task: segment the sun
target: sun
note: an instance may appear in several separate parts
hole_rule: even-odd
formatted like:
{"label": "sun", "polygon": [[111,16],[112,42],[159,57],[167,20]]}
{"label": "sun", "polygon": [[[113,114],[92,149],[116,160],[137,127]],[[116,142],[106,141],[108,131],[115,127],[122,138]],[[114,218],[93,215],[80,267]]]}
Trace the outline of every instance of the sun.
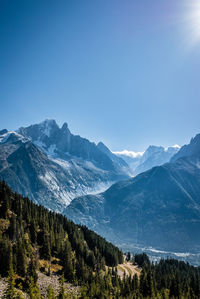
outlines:
{"label": "sun", "polygon": [[185,18],[188,27],[189,39],[191,43],[193,46],[200,42],[200,0],[188,0],[187,3],[187,12]]}

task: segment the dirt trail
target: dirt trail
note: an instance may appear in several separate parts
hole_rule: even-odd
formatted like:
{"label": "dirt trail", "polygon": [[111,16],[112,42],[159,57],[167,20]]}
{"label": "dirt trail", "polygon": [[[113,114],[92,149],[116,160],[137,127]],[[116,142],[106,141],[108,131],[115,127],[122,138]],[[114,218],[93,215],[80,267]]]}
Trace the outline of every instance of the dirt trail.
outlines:
{"label": "dirt trail", "polygon": [[124,263],[117,266],[118,274],[122,279],[125,271],[125,274],[129,276],[130,274],[133,277],[136,273],[139,276],[141,272],[141,268],[140,270],[137,266],[133,265],[131,262],[127,262],[124,258]]}

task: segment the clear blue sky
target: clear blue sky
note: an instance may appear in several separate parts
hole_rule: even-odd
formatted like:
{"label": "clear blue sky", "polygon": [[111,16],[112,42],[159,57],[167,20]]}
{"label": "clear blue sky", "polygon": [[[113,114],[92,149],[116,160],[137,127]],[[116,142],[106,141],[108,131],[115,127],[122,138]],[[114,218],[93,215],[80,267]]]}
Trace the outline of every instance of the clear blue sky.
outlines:
{"label": "clear blue sky", "polygon": [[143,150],[150,144],[164,145],[183,144],[188,142],[193,135],[200,132],[200,42],[190,48],[191,32],[188,22],[184,19],[187,14],[186,0],[68,0],[63,1],[39,0],[0,0],[0,128],[15,129],[19,127],[39,122],[47,118],[54,118],[61,125],[64,121],[68,122],[71,131],[95,142],[101,140],[107,144],[112,150]]}

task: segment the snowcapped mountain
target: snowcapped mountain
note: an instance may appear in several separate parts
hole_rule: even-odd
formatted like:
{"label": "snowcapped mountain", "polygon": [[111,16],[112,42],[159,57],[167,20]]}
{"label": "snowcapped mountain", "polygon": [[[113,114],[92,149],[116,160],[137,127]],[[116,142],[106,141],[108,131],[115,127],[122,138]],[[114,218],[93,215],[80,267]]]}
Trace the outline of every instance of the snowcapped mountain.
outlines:
{"label": "snowcapped mountain", "polygon": [[110,156],[111,153],[107,147],[107,152],[103,151],[100,147],[86,139],[81,137],[77,135],[73,135],[70,131],[66,122],[60,129],[55,120],[46,120],[39,124],[32,125],[28,127],[19,129],[17,132],[26,138],[30,139],[35,145],[39,147],[48,155],[52,157],[62,159],[67,161],[75,157],[93,163],[95,166],[104,170],[116,172],[118,175],[127,176],[129,169],[128,165],[122,161],[121,164],[125,167],[123,169],[117,164],[121,163],[116,159],[115,162]]}
{"label": "snowcapped mountain", "polygon": [[[136,245],[142,247],[146,246],[168,251],[181,252],[199,252],[200,246],[200,236],[199,232],[200,228],[200,135],[192,139],[189,145],[182,147],[178,153],[174,156],[171,163],[167,163],[163,165],[155,167],[130,179],[119,182],[113,185],[106,191],[97,195],[88,195],[74,199],[70,204],[63,212],[68,217],[77,223],[85,225],[101,234],[109,240],[118,244],[123,244]],[[150,148],[149,152],[155,152],[155,148]]]}
{"label": "snowcapped mountain", "polygon": [[123,158],[132,170],[133,175],[136,175],[152,168],[152,167],[159,166],[170,161],[171,158],[179,151],[180,147],[180,146],[176,145],[165,148],[161,146],[156,146],[150,145],[145,152],[137,152],[129,151],[125,150],[120,152],[113,152],[113,154],[118,155],[116,156]]}
{"label": "snowcapped mountain", "polygon": [[[71,134],[66,123],[60,129],[54,120],[47,120],[39,124],[33,125],[26,128],[21,128],[16,131],[9,132],[5,130],[0,131],[0,179],[4,179],[14,190],[27,196],[35,202],[41,204],[50,209],[61,212],[70,202],[75,197],[87,194],[94,194],[108,188],[112,183],[128,177],[130,171],[128,165],[123,161],[110,159],[108,155],[100,150],[95,144],[84,138]],[[124,167],[119,167],[121,162]]]}
{"label": "snowcapped mountain", "polygon": [[139,164],[136,168],[135,171],[135,175],[139,174],[152,168],[152,167],[159,166],[170,161],[171,158],[179,151],[180,147],[178,146],[177,145],[165,148],[161,146],[156,146],[150,145],[144,153],[140,160]]}

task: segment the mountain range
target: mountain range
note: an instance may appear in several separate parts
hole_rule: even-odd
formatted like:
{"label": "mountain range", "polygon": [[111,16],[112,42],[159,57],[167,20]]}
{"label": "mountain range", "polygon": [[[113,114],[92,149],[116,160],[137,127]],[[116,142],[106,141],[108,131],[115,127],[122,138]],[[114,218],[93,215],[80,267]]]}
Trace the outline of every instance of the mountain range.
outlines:
{"label": "mountain range", "polygon": [[[55,211],[61,212],[70,202],[74,197],[91,193],[96,193],[106,189],[115,182],[129,177],[131,171],[125,161],[119,157],[113,155],[103,144],[97,145],[82,137],[71,134],[66,123],[60,128],[54,120],[47,120],[39,124],[32,125],[28,127],[9,132],[5,129],[0,132],[0,179],[6,181],[15,191],[27,196],[35,202]],[[106,148],[107,153],[103,152]]]}
{"label": "mountain range", "polygon": [[119,157],[120,157],[128,164],[131,169],[134,176],[138,174],[148,170],[155,166],[159,166],[170,161],[171,158],[179,151],[180,147],[180,146],[176,145],[165,148],[166,147],[160,146],[150,145],[146,150],[145,152],[137,152],[127,151],[125,150],[121,152],[112,152]]}
{"label": "mountain range", "polygon": [[89,195],[77,198],[73,200],[63,213],[78,223],[84,224],[106,237],[107,239],[117,243],[123,243],[136,244],[142,247],[149,246],[163,250],[167,250],[177,252],[198,251],[200,248],[200,236],[199,232],[200,226],[200,134],[191,140],[190,144],[181,148],[179,152],[172,157],[170,163],[155,167],[130,179],[116,183],[104,192],[97,195]]}
{"label": "mountain range", "polygon": [[[4,129],[0,131],[0,180],[4,179],[15,191],[27,196],[32,200],[54,211],[61,212],[70,203],[73,198],[83,195],[94,194],[104,191],[114,183],[132,176],[136,173],[145,169],[150,168],[156,164],[166,160],[166,154],[163,148],[154,146],[148,149],[137,164],[137,169],[133,170],[132,164],[127,162],[124,157],[110,151],[108,147],[100,141],[97,145],[87,139],[71,133],[66,122],[60,128],[55,120],[46,120],[38,124],[31,125],[27,127],[22,127],[15,131],[8,131]],[[158,160],[158,148],[160,151]],[[168,155],[168,161],[172,155]]]}
{"label": "mountain range", "polygon": [[200,243],[199,231],[200,223],[200,134],[193,138],[189,144],[180,148],[176,146],[165,148],[161,146],[149,146],[144,153],[134,154],[113,152],[102,142],[96,144],[86,139],[71,133],[66,122],[60,128],[54,120],[46,120],[41,123],[26,127],[22,127],[15,131],[9,131],[5,129],[0,131],[0,180],[5,180],[14,190],[28,197],[33,201],[57,212],[61,212],[74,221],[88,226],[108,239],[118,244],[123,243],[154,247],[163,250],[179,251],[198,250]]}

